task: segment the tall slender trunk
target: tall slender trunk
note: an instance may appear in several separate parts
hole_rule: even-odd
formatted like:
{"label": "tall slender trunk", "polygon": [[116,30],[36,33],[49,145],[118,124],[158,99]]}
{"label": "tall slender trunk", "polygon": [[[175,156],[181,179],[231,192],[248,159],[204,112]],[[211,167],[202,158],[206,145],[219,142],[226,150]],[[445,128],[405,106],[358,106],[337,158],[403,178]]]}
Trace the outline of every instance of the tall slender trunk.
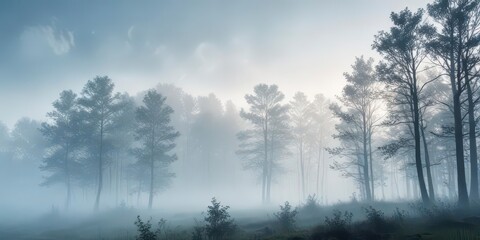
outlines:
{"label": "tall slender trunk", "polygon": [[424,204],[430,204],[430,200],[426,188],[425,179],[424,179],[422,163],[421,159],[420,138],[420,121],[418,101],[418,95],[416,83],[416,77],[414,77],[414,82],[413,87],[411,90],[412,95],[413,111],[414,119],[413,124],[414,130],[415,152],[415,161],[420,192],[422,200]]}
{"label": "tall slender trunk", "polygon": [[299,146],[300,154],[300,167],[301,175],[302,193],[302,198],[305,199],[305,169],[303,155],[303,139],[300,139],[300,148]]}
{"label": "tall slender trunk", "polygon": [[264,136],[264,156],[262,178],[262,203],[265,203],[266,201],[266,193],[268,169],[268,116],[266,113],[265,117]]}
{"label": "tall slender trunk", "polygon": [[475,109],[475,104],[473,100],[473,94],[466,64],[464,62],[464,68],[466,85],[468,101],[468,106],[469,132],[470,158],[471,168],[470,166],[471,173],[470,196],[472,200],[477,201],[479,200],[479,196],[478,165],[477,149],[476,136],[476,132]]}
{"label": "tall slender trunk", "polygon": [[100,147],[99,151],[98,174],[98,186],[96,198],[95,203],[94,210],[97,211],[99,210],[99,205],[101,193],[103,185],[103,136],[104,126],[104,122],[103,118],[102,118],[100,126]]}
{"label": "tall slender trunk", "polygon": [[369,161],[370,175],[369,175],[371,182],[371,190],[372,200],[375,200],[375,187],[374,182],[373,167],[372,150],[372,142],[371,144],[372,138],[372,127],[370,127],[368,136],[369,152]]}
{"label": "tall slender trunk", "polygon": [[325,188],[328,177],[327,179],[327,171],[325,165],[326,165],[325,158],[325,151],[322,151],[322,172],[321,185],[321,189],[322,199],[325,204],[327,203],[327,195],[325,192]]}
{"label": "tall slender trunk", "polygon": [[366,196],[366,201],[371,201],[372,199],[370,186],[369,169],[369,164],[367,146],[367,130],[366,117],[364,112],[363,115],[363,173]]}
{"label": "tall slender trunk", "polygon": [[273,169],[273,161],[274,153],[273,155],[274,147],[274,136],[272,132],[271,137],[272,135],[270,142],[271,143],[270,150],[270,160],[268,161],[267,183],[266,202],[269,203],[270,203],[271,199],[271,185]]}
{"label": "tall slender trunk", "polygon": [[317,168],[316,185],[316,191],[317,197],[320,196],[319,191],[319,186],[320,172],[321,156],[321,147],[319,147],[318,152]]}
{"label": "tall slender trunk", "polygon": [[154,166],[155,156],[155,138],[156,140],[155,131],[155,126],[153,126],[152,129],[151,144],[150,169],[150,188],[149,199],[148,208],[151,209],[152,207],[153,200],[154,194],[154,170],[155,164]]}
{"label": "tall slender trunk", "polygon": [[[450,67],[450,77],[452,88],[454,116],[456,156],[457,174],[458,196],[458,202],[460,206],[465,207],[469,207],[469,202],[466,181],[465,170],[464,157],[463,134],[463,128],[461,108],[462,74],[460,67],[461,62],[460,57],[462,50],[461,42],[458,48],[457,58],[455,62],[455,59],[453,49],[451,50],[450,55],[450,62],[452,67]],[[462,34],[463,33],[459,32],[459,39],[462,39]],[[453,37],[452,40],[452,46],[456,46],[453,43]],[[455,78],[455,69],[457,73]],[[456,68],[452,66],[456,66]]]}
{"label": "tall slender trunk", "polygon": [[71,182],[70,175],[69,156],[69,145],[67,142],[66,146],[65,155],[65,168],[66,182],[67,194],[66,198],[65,209],[68,210],[70,205],[71,197]]}
{"label": "tall slender trunk", "polygon": [[150,165],[150,184],[149,199],[148,208],[151,209],[152,207],[154,192],[154,163],[153,156]]}
{"label": "tall slender trunk", "polygon": [[431,170],[431,166],[429,152],[425,134],[423,124],[421,124],[421,132],[424,149],[425,160],[427,176],[428,190],[429,196],[431,201],[433,202],[435,199],[435,195],[433,181]]}

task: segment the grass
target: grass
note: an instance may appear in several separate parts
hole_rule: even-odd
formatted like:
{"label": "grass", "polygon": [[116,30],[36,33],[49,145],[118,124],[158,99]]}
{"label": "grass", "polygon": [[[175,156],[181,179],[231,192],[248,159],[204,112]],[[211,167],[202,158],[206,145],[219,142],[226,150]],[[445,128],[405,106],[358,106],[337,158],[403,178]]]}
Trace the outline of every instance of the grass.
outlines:
{"label": "grass", "polygon": [[[480,239],[480,205],[474,205],[467,211],[455,207],[455,205],[440,202],[433,206],[427,207],[417,203],[405,203],[379,202],[372,206],[368,203],[357,202],[347,203],[340,203],[330,206],[320,206],[312,200],[296,207],[297,212],[293,224],[294,228],[284,231],[279,226],[279,220],[274,213],[278,213],[281,209],[277,206],[247,210],[236,210],[234,205],[229,211],[235,221],[238,230],[227,239],[245,239],[258,240],[262,239],[319,240],[327,239],[384,240],[444,239],[463,240]],[[151,219],[154,227],[161,218],[165,218],[164,231],[170,233],[167,238],[176,240],[191,239],[196,223],[194,219],[203,219],[201,213],[183,213],[159,211],[149,211],[133,209],[119,208],[92,215],[75,218],[59,214],[48,214],[23,224],[0,224],[0,239],[112,239],[131,240],[136,239],[138,233],[134,223],[138,214],[144,219]]]}

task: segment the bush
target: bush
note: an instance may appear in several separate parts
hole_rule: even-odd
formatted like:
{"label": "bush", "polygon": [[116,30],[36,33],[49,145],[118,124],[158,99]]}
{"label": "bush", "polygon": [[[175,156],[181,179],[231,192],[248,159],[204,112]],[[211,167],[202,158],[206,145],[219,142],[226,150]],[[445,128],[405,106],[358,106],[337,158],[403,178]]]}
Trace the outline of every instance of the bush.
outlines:
{"label": "bush", "polygon": [[346,211],[342,213],[342,212],[338,210],[333,210],[333,217],[325,217],[325,224],[324,228],[319,227],[314,231],[312,235],[312,239],[327,239],[348,240],[352,238],[350,231],[350,225],[352,222],[353,213]]}
{"label": "bush", "polygon": [[333,213],[333,218],[325,217],[325,224],[328,230],[346,230],[351,223],[352,221],[353,214],[350,212],[346,211],[342,213],[342,212],[338,210],[334,210]]}
{"label": "bush", "polygon": [[192,236],[192,240],[204,240],[204,234],[205,228],[202,226],[198,226],[198,225],[193,228]]}
{"label": "bush", "polygon": [[280,205],[280,211],[276,213],[273,215],[277,218],[279,226],[282,231],[287,232],[294,230],[295,226],[297,211],[297,209],[292,210],[292,208],[288,201],[286,202],[282,205],[284,206]]}
{"label": "bush", "polygon": [[139,235],[135,237],[138,240],[156,240],[156,235],[152,230],[152,228],[151,219],[146,222],[143,222],[140,217],[141,216],[137,216],[137,220],[135,222],[136,227],[137,225],[137,229],[139,233]]}
{"label": "bush", "polygon": [[405,210],[401,210],[397,207],[392,216],[392,220],[400,224],[403,224],[405,220],[408,216],[407,212]]}
{"label": "bush", "polygon": [[312,216],[310,215],[314,215],[320,212],[320,208],[321,208],[316,195],[317,194],[313,194],[308,196],[306,202],[300,207],[299,212],[302,214]]}
{"label": "bush", "polygon": [[369,223],[370,228],[376,232],[380,232],[384,231],[388,229],[388,225],[384,214],[381,210],[377,210],[371,206],[364,208],[366,214],[367,220],[368,225]]}
{"label": "bush", "polygon": [[230,234],[233,234],[236,228],[234,223],[234,219],[231,219],[230,215],[228,212],[229,206],[223,206],[214,198],[211,199],[212,206],[208,206],[207,215],[204,219],[206,221],[205,230],[204,230],[209,239],[216,240],[223,239]]}
{"label": "bush", "polygon": [[170,239],[174,239],[177,237],[177,233],[174,231],[170,230],[167,226],[167,221],[163,218],[159,220],[157,228],[155,231],[153,231],[151,222],[151,218],[146,222],[142,221],[140,217],[141,216],[137,216],[137,220],[135,222],[136,227],[137,225],[137,230],[140,234],[135,238],[138,240],[157,240]]}

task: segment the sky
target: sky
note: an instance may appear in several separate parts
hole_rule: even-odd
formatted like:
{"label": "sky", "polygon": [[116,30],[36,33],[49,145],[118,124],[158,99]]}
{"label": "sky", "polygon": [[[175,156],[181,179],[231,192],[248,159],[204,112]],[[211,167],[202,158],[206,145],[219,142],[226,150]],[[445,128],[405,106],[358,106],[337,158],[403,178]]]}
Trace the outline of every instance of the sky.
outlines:
{"label": "sky", "polygon": [[85,83],[96,76],[108,75],[116,83],[116,90],[134,95],[139,92],[154,87],[159,83],[172,83],[195,95],[206,95],[213,92],[222,100],[232,100],[239,106],[245,106],[244,95],[251,92],[254,85],[261,83],[276,84],[289,98],[297,91],[302,91],[311,96],[318,93],[331,97],[339,94],[345,82],[342,74],[349,70],[356,56],[379,57],[371,48],[375,33],[390,28],[389,13],[409,7],[414,10],[427,4],[426,0],[385,0],[275,1],[271,0],[253,1],[249,0],[235,1],[115,1],[111,0],[97,1],[48,0],[44,1],[6,0],[0,2],[0,120],[10,127],[21,117],[28,117],[44,121],[46,112],[51,111],[51,104],[62,90],[69,89],[80,92]]}

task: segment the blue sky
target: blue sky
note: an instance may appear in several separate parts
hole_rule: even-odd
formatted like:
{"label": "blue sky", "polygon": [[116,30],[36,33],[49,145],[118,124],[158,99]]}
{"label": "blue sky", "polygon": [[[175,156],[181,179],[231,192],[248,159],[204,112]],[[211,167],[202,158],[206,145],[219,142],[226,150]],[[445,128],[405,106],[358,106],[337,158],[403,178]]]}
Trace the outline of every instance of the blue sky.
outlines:
{"label": "blue sky", "polygon": [[42,1],[0,1],[0,120],[11,127],[18,118],[25,116],[42,120],[61,90],[68,89],[80,91],[85,82],[97,75],[108,75],[115,81],[118,91],[127,91],[132,94],[153,87],[159,83],[173,83],[195,95],[204,95],[213,92],[223,100],[231,99],[240,106],[244,106],[243,95],[251,91],[255,84],[262,82],[277,84],[289,97],[296,91],[303,91],[310,95],[321,93],[331,97],[339,92],[344,83],[343,72],[348,71],[356,56],[377,57],[371,49],[374,33],[390,27],[389,14],[407,7],[414,9],[426,6],[427,0],[364,0],[324,1],[115,1],[76,1],[48,0]]}

